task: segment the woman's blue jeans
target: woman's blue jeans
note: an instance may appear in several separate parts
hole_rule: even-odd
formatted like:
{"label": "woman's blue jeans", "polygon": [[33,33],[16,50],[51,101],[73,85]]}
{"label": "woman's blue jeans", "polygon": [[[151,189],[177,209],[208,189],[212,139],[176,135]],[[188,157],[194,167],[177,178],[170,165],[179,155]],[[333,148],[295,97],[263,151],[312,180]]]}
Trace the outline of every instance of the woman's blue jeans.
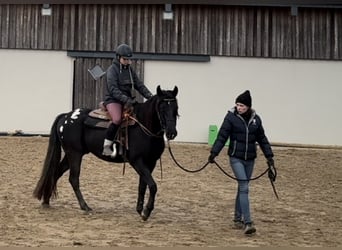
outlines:
{"label": "woman's blue jeans", "polygon": [[249,181],[246,181],[251,178],[253,171],[255,160],[247,160],[247,161],[234,157],[230,157],[230,164],[235,176],[238,180],[238,188],[235,203],[234,221],[244,221],[244,223],[252,223],[250,211],[249,198]]}

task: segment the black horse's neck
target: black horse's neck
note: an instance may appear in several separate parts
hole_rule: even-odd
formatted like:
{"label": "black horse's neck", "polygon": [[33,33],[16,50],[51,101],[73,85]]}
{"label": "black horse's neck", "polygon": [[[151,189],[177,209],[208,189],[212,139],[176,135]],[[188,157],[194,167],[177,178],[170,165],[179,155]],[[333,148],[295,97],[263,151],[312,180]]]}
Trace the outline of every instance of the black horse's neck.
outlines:
{"label": "black horse's neck", "polygon": [[158,110],[159,100],[158,96],[154,96],[148,100],[144,103],[142,103],[136,106],[135,109],[136,116],[138,121],[143,125],[151,132],[155,134],[159,133],[162,129],[159,115]]}

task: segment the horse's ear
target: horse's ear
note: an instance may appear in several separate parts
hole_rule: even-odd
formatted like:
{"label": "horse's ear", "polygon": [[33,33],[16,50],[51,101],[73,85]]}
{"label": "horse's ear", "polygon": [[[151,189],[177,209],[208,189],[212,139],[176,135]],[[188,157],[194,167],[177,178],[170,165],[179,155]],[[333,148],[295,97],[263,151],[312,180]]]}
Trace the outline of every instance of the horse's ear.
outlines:
{"label": "horse's ear", "polygon": [[173,94],[175,98],[176,97],[178,93],[178,88],[176,85],[173,90]]}
{"label": "horse's ear", "polygon": [[157,94],[159,97],[162,93],[162,91],[160,85],[158,85],[157,88]]}

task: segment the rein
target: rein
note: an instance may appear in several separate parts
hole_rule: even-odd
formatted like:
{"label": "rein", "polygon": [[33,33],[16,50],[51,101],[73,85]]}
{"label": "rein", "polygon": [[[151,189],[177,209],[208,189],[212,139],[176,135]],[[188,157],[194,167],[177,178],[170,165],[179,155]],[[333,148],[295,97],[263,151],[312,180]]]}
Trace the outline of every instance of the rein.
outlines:
{"label": "rein", "polygon": [[151,132],[148,128],[147,128],[138,120],[134,117],[130,115],[128,115],[128,118],[134,121],[139,125],[142,130],[146,135],[154,137],[158,137],[159,138],[164,136],[162,135],[158,135],[161,134],[165,131],[163,129],[156,133]]}
{"label": "rein", "polygon": [[[239,179],[233,176],[228,173],[215,161],[214,162],[216,167],[225,175],[234,180],[239,181],[251,181],[256,180],[260,178],[266,174],[267,172],[272,171],[271,166],[267,166],[269,167],[263,172],[259,175],[255,177],[248,179]],[[178,162],[175,158],[171,149],[170,143],[168,139],[168,149],[172,159],[176,165],[184,171],[187,172],[191,173],[195,173],[199,172],[203,170],[208,166],[210,162],[209,161],[206,163],[201,167],[195,170],[190,170],[184,167],[180,164]],[[269,177],[272,187],[272,188],[277,199],[279,199],[278,195],[275,188],[274,182],[275,181],[270,178]],[[276,170],[274,166],[272,166],[275,172],[275,177],[276,175]]]}
{"label": "rein", "polygon": [[[162,135],[157,135],[164,132],[164,130],[159,131],[156,135],[147,128],[138,120],[134,117],[128,114],[127,117],[127,118],[132,120],[136,122],[140,127],[145,134],[149,136],[155,137],[159,138],[164,136]],[[163,176],[162,171],[162,163],[161,158],[159,159],[161,171],[161,180]],[[123,176],[125,173],[125,169],[126,163],[124,160],[123,171]],[[126,145],[125,145],[128,150],[128,137],[126,136]],[[126,135],[129,135],[128,134],[127,132],[128,128],[128,124],[126,127]]]}

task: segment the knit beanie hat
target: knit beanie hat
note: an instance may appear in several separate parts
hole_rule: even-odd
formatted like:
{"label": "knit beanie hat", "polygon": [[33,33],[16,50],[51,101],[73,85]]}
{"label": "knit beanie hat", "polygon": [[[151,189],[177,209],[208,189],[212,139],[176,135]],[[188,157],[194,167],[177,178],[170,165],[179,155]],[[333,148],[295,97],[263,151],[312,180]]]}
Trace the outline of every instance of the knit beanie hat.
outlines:
{"label": "knit beanie hat", "polygon": [[253,106],[252,105],[252,103],[251,96],[249,90],[246,90],[246,91],[239,95],[236,99],[235,103],[241,103],[249,107]]}

